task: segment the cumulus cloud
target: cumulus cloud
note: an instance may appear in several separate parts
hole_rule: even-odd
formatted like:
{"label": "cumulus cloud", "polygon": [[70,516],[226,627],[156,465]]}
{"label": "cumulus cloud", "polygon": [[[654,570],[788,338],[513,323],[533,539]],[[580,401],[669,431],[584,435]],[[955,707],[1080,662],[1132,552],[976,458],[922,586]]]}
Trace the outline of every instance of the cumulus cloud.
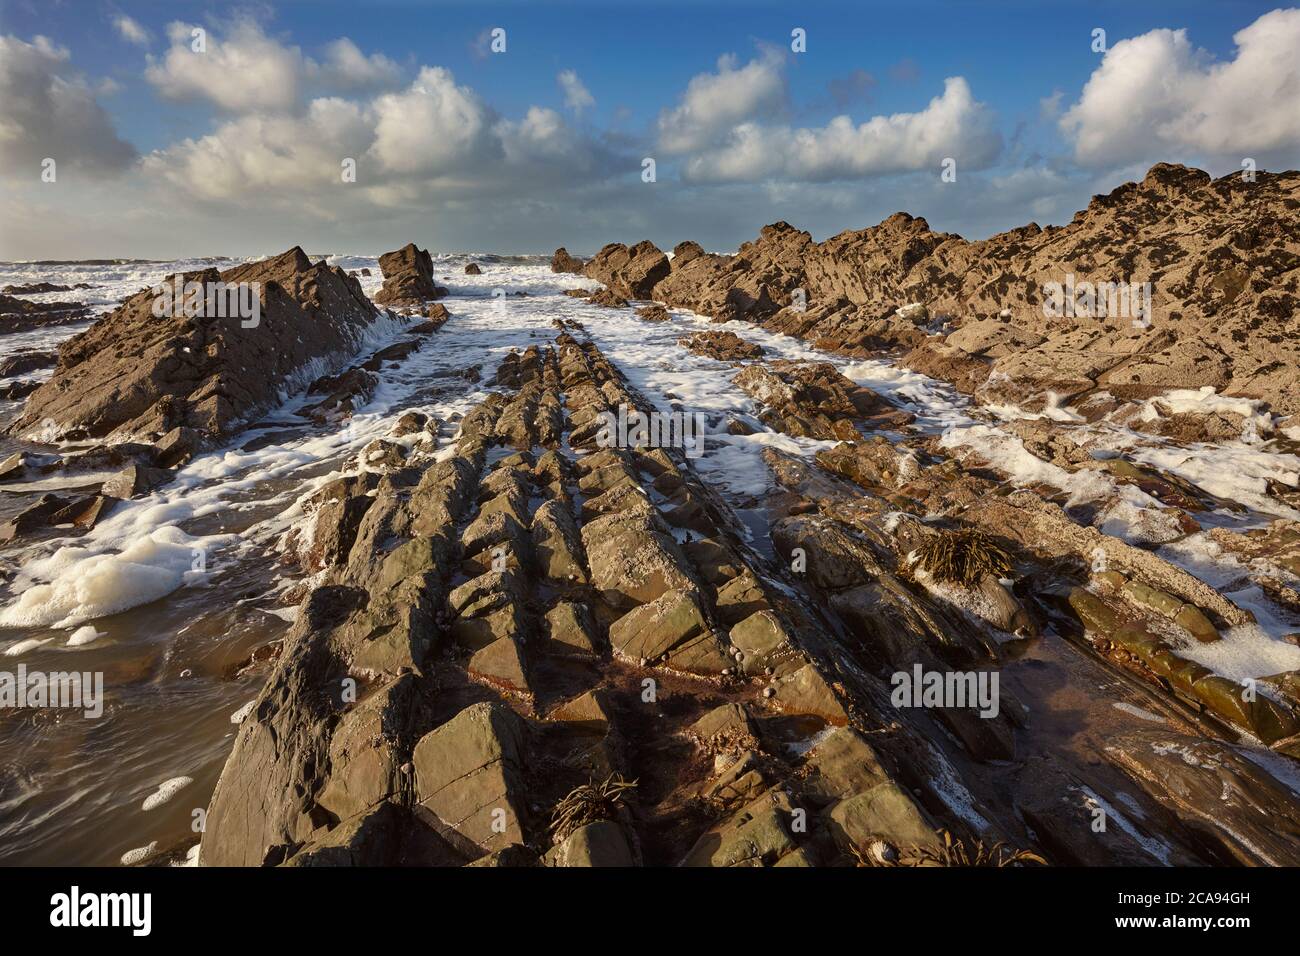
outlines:
{"label": "cumulus cloud", "polygon": [[451,72],[441,67],[424,67],[413,84],[401,92],[386,94],[374,100],[372,108],[376,118],[375,139],[369,151],[383,170],[391,172],[433,174],[450,172],[484,158],[482,154],[491,148],[488,131],[492,118],[487,107],[470,88],[456,85]]}
{"label": "cumulus cloud", "polygon": [[160,60],[151,56],[144,75],[163,97],[177,101],[206,100],[225,111],[239,113],[261,110],[289,110],[298,102],[301,78],[307,68],[301,50],[295,46],[284,46],[264,33],[260,24],[251,18],[241,17],[230,24],[222,36],[207,35],[204,52],[197,52],[191,47],[194,25],[178,21],[169,24],[167,31],[170,47]]}
{"label": "cumulus cloud", "polygon": [[136,158],[136,150],[119,136],[85,79],[71,71],[69,52],[41,35],[29,43],[11,35],[0,36],[0,167],[9,175],[35,182],[40,174],[39,164],[46,157],[55,159],[59,169],[82,169],[97,173],[120,172]]}
{"label": "cumulus cloud", "polygon": [[139,22],[124,14],[116,14],[112,21],[115,29],[122,38],[133,44],[144,46],[150,42],[151,34]]}
{"label": "cumulus cloud", "polygon": [[737,58],[731,53],[719,58],[716,72],[700,74],[690,80],[678,106],[663,111],[658,120],[659,148],[670,154],[686,153],[708,146],[739,123],[759,117],[771,116],[784,108],[787,96],[783,54],[769,50],[742,67],[737,66]]}
{"label": "cumulus cloud", "polygon": [[1060,114],[1061,110],[1061,103],[1064,95],[1062,91],[1058,89],[1048,96],[1040,98],[1039,103],[1039,115],[1041,119],[1050,120],[1057,118]]}
{"label": "cumulus cloud", "polygon": [[341,98],[322,98],[312,102],[304,116],[251,114],[223,123],[210,135],[181,141],[145,157],[142,167],[199,198],[217,201],[245,199],[257,202],[276,192],[292,202],[334,184],[340,184],[343,158],[356,158],[372,136],[372,125],[360,107]]}
{"label": "cumulus cloud", "polygon": [[1086,84],[1079,100],[1060,119],[1061,130],[1073,141],[1075,158],[1084,165],[1113,167],[1147,157],[1172,158],[1171,153],[1187,150],[1218,157],[1255,156],[1300,145],[1300,8],[1268,12],[1234,35],[1237,55],[1228,62],[1217,62],[1192,47],[1185,30],[1159,29],[1113,44]]}
{"label": "cumulus cloud", "polygon": [[345,37],[334,41],[326,47],[326,60],[317,68],[314,64],[309,72],[314,72],[325,82],[339,89],[364,89],[397,86],[402,80],[402,70],[397,63],[380,53],[366,56],[353,41]]}
{"label": "cumulus cloud", "polygon": [[580,115],[584,110],[595,106],[595,99],[573,69],[567,69],[558,74],[557,81],[564,93],[566,106],[574,112]]}
{"label": "cumulus cloud", "polygon": [[529,109],[522,121],[501,120],[493,131],[501,142],[506,163],[521,167],[527,167],[538,171],[561,172],[567,177],[593,171],[601,158],[602,150],[588,138],[566,124],[562,116],[554,110],[534,106]]}
{"label": "cumulus cloud", "polygon": [[837,116],[822,128],[796,128],[743,123],[733,128],[722,145],[691,156],[683,167],[684,178],[698,182],[753,181],[777,177],[797,181],[830,181],[926,169],[938,170],[944,158],[955,158],[960,169],[982,169],[997,160],[1003,143],[991,111],[975,99],[964,77],[947,78],[944,91],[919,112],[878,116],[858,125],[847,115]]}
{"label": "cumulus cloud", "polygon": [[[151,154],[143,163],[149,172],[200,199],[248,205],[270,200],[291,204],[303,198],[308,204],[367,201],[388,207],[490,192],[519,195],[541,184],[574,184],[614,163],[614,152],[568,124],[557,111],[534,106],[519,121],[500,117],[469,87],[458,84],[446,68],[424,66],[409,87],[365,100],[325,97],[312,100],[304,112],[253,112],[222,123],[209,135],[187,139]],[[341,161],[347,157],[356,160],[357,183],[340,192],[321,193],[341,184]]]}
{"label": "cumulus cloud", "polygon": [[299,106],[309,88],[343,92],[389,88],[401,84],[402,67],[382,53],[365,55],[351,39],[344,37],[327,44],[320,62],[304,54],[300,47],[284,44],[267,34],[258,20],[243,14],[218,29],[207,29],[204,52],[196,52],[191,45],[194,25],[177,21],[168,26],[169,49],[161,58],[149,57],[145,76],[164,98],[179,101],[206,100],[228,113],[240,114],[261,111],[270,113],[289,111]]}

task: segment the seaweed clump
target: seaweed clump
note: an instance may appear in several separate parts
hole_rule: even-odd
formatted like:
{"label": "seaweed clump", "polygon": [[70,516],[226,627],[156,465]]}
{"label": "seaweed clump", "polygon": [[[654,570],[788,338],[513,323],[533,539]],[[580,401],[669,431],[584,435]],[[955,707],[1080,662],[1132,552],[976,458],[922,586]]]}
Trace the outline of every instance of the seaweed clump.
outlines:
{"label": "seaweed clump", "polygon": [[987,573],[997,578],[1007,577],[1013,566],[1012,556],[984,531],[968,527],[951,531],[942,530],[933,535],[913,553],[912,570],[925,570],[935,581],[956,583],[967,588],[975,587]]}

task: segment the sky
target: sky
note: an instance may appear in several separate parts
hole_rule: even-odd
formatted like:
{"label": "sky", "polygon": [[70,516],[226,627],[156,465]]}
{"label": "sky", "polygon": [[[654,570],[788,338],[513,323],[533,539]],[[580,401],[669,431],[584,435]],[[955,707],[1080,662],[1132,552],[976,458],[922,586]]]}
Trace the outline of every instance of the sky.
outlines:
{"label": "sky", "polygon": [[0,260],[272,254],[300,244],[310,253],[377,254],[413,241],[438,252],[591,253],[607,242],[650,239],[663,248],[691,238],[716,251],[732,251],[770,221],[786,220],[821,239],[907,211],[939,229],[977,239],[1030,222],[1064,224],[1090,200],[1163,161],[1199,166],[1218,176],[1240,170],[1247,158],[1268,171],[1300,167],[1300,9],[1236,0],[1209,2],[754,2],[305,2],[238,4],[113,0],[0,0]]}

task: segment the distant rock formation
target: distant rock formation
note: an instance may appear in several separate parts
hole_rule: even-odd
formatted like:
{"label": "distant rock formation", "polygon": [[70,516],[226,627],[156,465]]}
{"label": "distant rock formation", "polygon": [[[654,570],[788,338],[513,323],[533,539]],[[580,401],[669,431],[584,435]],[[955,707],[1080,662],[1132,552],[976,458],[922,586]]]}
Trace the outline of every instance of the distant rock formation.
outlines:
{"label": "distant rock formation", "polygon": [[645,240],[631,247],[616,243],[606,244],[584,268],[584,274],[603,282],[618,295],[630,299],[651,299],[656,284],[669,276],[671,267],[667,256],[650,242]]}
{"label": "distant rock formation", "polygon": [[559,247],[553,255],[550,264],[551,271],[555,273],[576,274],[580,275],[584,273],[584,262],[570,255],[564,247]]}
{"label": "distant rock formation", "polygon": [[6,295],[41,294],[79,290],[93,288],[87,283],[78,283],[72,286],[62,285],[46,282],[40,282],[23,285],[6,285],[0,292]]}
{"label": "distant rock formation", "polygon": [[414,243],[409,243],[401,249],[386,253],[379,258],[379,263],[384,279],[383,287],[373,300],[379,305],[414,305],[445,296],[448,291],[434,282],[432,260],[427,250],[418,249]]}
{"label": "distant rock formation", "polygon": [[[734,255],[708,254],[695,243],[679,243],[671,263],[651,244],[605,246],[585,272],[627,298],[650,298],[723,320],[744,319],[843,353],[907,350],[906,365],[971,391],[990,390],[989,399],[1040,404],[1049,392],[1065,400],[1105,391],[1132,400],[1172,389],[1211,386],[1223,393],[1267,400],[1280,415],[1300,414],[1300,345],[1293,334],[1300,288],[1300,172],[1260,173],[1252,183],[1235,174],[1214,181],[1203,171],[1159,163],[1144,176],[1094,200],[1066,226],[1027,225],[977,242],[931,230],[925,220],[898,212],[872,228],[841,233],[821,243],[785,222],[770,224]],[[1151,315],[1136,315],[1132,300],[1119,315],[1112,304],[1149,282]],[[1064,315],[1059,313],[1067,295],[1074,303]]]}
{"label": "distant rock formation", "polygon": [[39,303],[20,299],[8,294],[0,294],[0,334],[25,331],[45,326],[67,324],[86,320],[91,317],[91,310],[82,302],[59,302]]}
{"label": "distant rock formation", "polygon": [[29,396],[23,414],[8,429],[14,435],[52,427],[61,435],[99,438],[112,434],[158,438],[178,428],[191,429],[202,438],[222,437],[275,404],[291,378],[317,361],[339,361],[360,346],[362,333],[378,314],[355,280],[343,270],[323,263],[312,264],[301,248],[295,247],[279,256],[218,272],[212,268],[179,276],[182,282],[258,283],[259,317],[252,328],[238,316],[207,315],[208,303],[200,303],[197,315],[174,314],[154,315],[155,293],[146,288],[60,347],[54,375]]}

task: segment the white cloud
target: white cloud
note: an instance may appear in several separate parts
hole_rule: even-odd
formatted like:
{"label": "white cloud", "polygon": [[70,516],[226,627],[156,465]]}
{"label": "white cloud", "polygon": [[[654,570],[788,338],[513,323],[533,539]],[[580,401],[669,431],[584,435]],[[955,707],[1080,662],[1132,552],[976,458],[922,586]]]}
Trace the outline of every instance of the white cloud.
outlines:
{"label": "white cloud", "polygon": [[186,139],[146,156],[142,164],[147,173],[156,174],[203,200],[261,202],[275,194],[294,204],[336,184],[342,187],[341,164],[344,158],[357,158],[372,136],[372,126],[358,105],[336,97],[313,100],[304,116],[250,114],[221,124],[212,134],[195,139]]}
{"label": "white cloud", "polygon": [[589,171],[597,161],[596,152],[588,140],[566,124],[560,114],[553,110],[534,106],[530,108],[522,122],[504,120],[498,123],[494,131],[501,141],[506,162],[518,166],[530,166],[537,170],[543,167],[579,172]]}
{"label": "white cloud", "polygon": [[[498,117],[472,89],[458,84],[448,69],[425,66],[410,87],[361,101],[329,96],[311,101],[305,112],[251,113],[220,124],[210,135],[185,140],[151,154],[144,162],[145,170],[198,198],[246,207],[269,201],[290,206],[300,201],[320,210],[342,203],[392,207],[485,194],[521,196],[541,185],[575,185],[611,166],[611,153],[597,141],[568,125],[557,111],[534,106],[519,121]],[[357,184],[342,184],[340,163],[346,158],[356,159]]]}
{"label": "white cloud", "polygon": [[679,105],[661,113],[658,123],[660,149],[671,154],[684,153],[706,147],[737,124],[758,116],[769,116],[781,110],[786,103],[786,86],[783,72],[784,58],[779,52],[765,51],[761,56],[738,68],[735,56],[730,54],[719,57],[717,73],[699,74],[691,79]]}
{"label": "white cloud", "polygon": [[1054,119],[1060,115],[1061,107],[1061,103],[1064,95],[1062,90],[1056,89],[1048,96],[1040,98],[1039,103],[1039,117],[1045,120],[1049,120]]}
{"label": "white cloud", "polygon": [[830,181],[933,168],[937,177],[942,160],[953,157],[960,169],[982,169],[997,159],[1003,144],[992,113],[973,96],[964,77],[947,78],[943,94],[936,97],[920,112],[878,116],[857,125],[846,115],[837,116],[824,127],[793,129],[787,126],[766,126],[747,122],[735,127],[720,146],[694,155],[684,164],[684,178],[698,182],[753,181],[776,177],[797,181]]}
{"label": "white cloud", "polygon": [[69,51],[37,35],[30,44],[12,35],[0,36],[0,167],[6,175],[36,182],[40,174],[39,163],[46,157],[55,159],[59,171],[69,168],[104,173],[119,172],[137,157],[134,148],[118,136],[110,119],[95,98],[94,92],[84,79],[70,70]]}
{"label": "white cloud", "polygon": [[568,108],[579,114],[595,105],[595,99],[573,69],[567,69],[557,74],[557,81],[565,95],[565,103]]}
{"label": "white cloud", "polygon": [[118,33],[126,40],[131,43],[143,46],[149,44],[151,37],[149,31],[142,26],[139,22],[124,14],[116,14],[113,19],[113,24]]}
{"label": "white cloud", "polygon": [[492,146],[488,133],[493,118],[487,107],[470,88],[456,85],[452,74],[443,67],[423,67],[415,81],[407,90],[380,96],[372,104],[376,119],[374,143],[368,151],[384,171],[433,175],[454,171],[470,165]]}
{"label": "white cloud", "polygon": [[298,102],[301,77],[307,68],[301,51],[297,46],[287,47],[265,35],[259,23],[246,16],[232,22],[219,38],[209,29],[204,52],[193,51],[191,43],[193,25],[177,21],[168,25],[169,49],[160,61],[151,56],[144,75],[165,98],[180,101],[203,99],[228,112],[289,110]]}
{"label": "white cloud", "polygon": [[395,87],[402,82],[402,69],[396,62],[379,52],[366,56],[351,39],[343,37],[326,44],[321,62],[305,55],[299,47],[286,45],[267,35],[258,20],[243,14],[219,29],[207,29],[205,52],[195,52],[192,47],[192,25],[176,21],[168,26],[169,48],[161,59],[149,56],[145,76],[164,97],[178,101],[207,100],[228,113],[285,112],[297,109],[308,88],[345,92]]}
{"label": "white cloud", "polygon": [[1083,164],[1110,167],[1145,158],[1170,159],[1173,151],[1190,150],[1216,157],[1241,157],[1300,147],[1300,8],[1268,12],[1233,36],[1237,47],[1235,59],[1214,63],[1207,54],[1194,50],[1184,30],[1159,29],[1113,44],[1086,84],[1080,98],[1060,120],[1061,129],[1073,140],[1076,159]]}
{"label": "white cloud", "polygon": [[334,41],[326,47],[326,59],[317,72],[321,79],[341,89],[361,89],[397,86],[401,81],[402,70],[397,63],[380,53],[376,53],[367,57],[352,40],[345,37]]}

